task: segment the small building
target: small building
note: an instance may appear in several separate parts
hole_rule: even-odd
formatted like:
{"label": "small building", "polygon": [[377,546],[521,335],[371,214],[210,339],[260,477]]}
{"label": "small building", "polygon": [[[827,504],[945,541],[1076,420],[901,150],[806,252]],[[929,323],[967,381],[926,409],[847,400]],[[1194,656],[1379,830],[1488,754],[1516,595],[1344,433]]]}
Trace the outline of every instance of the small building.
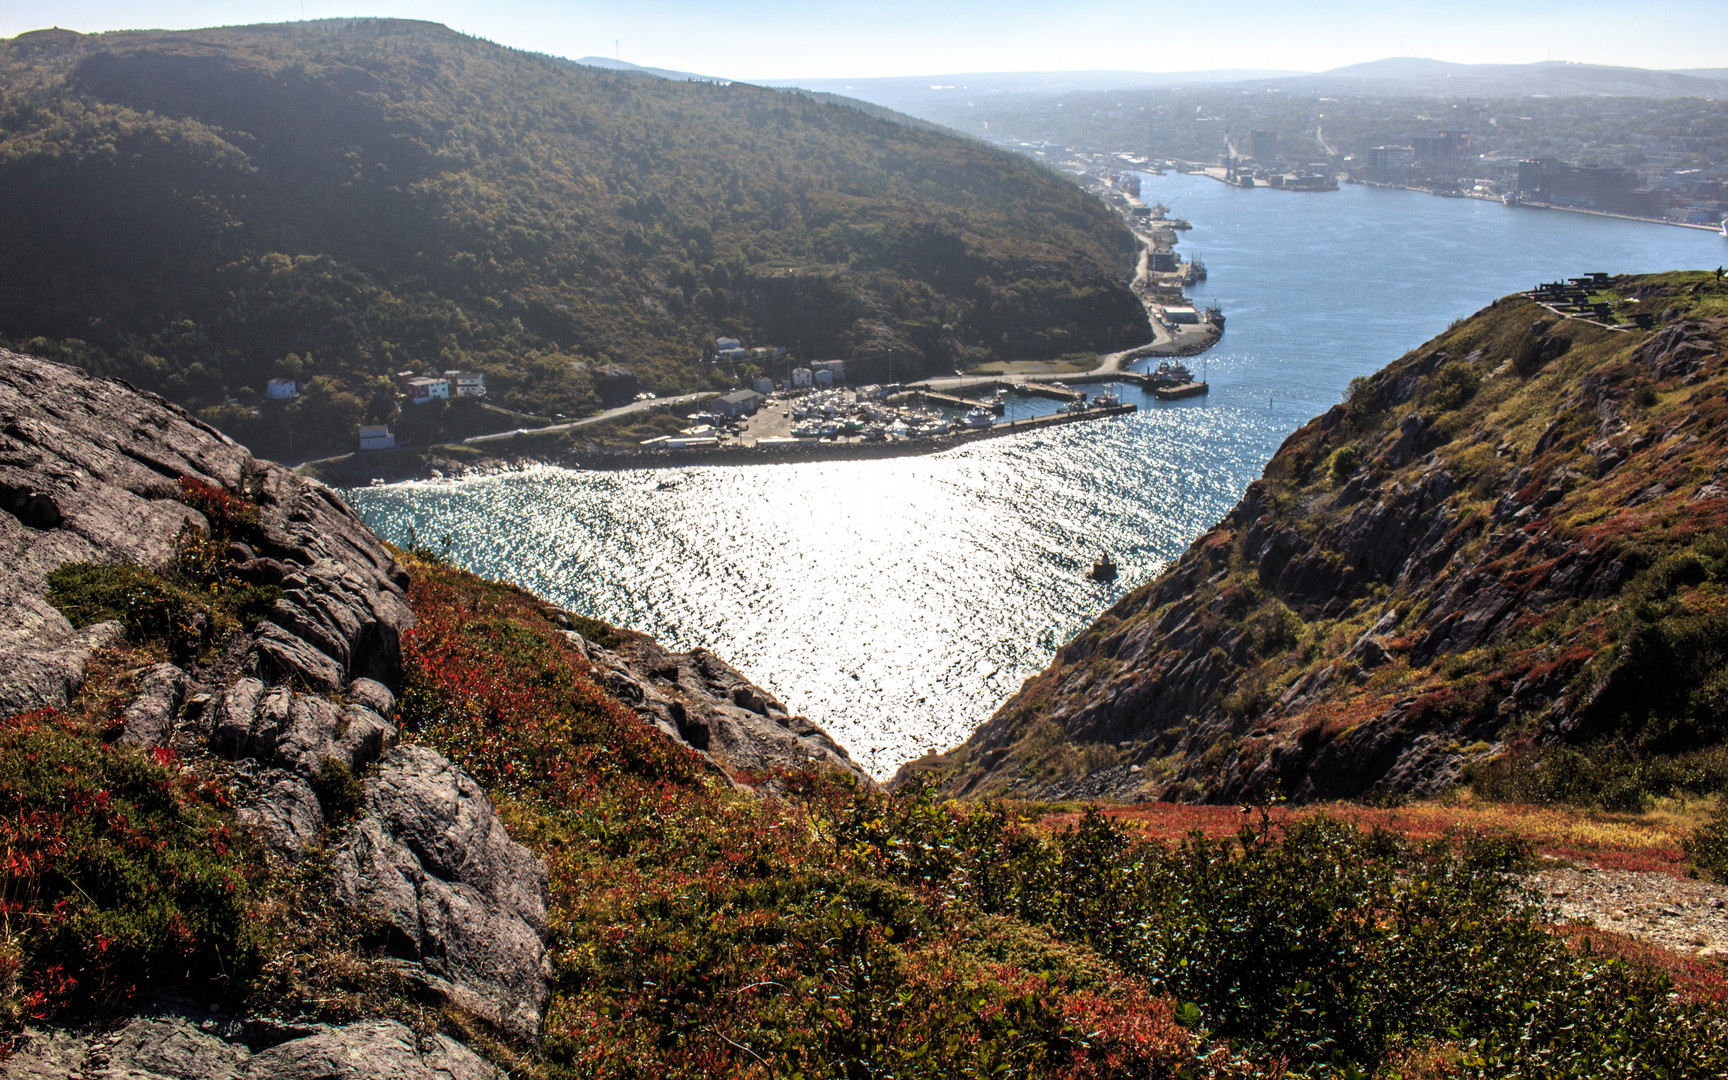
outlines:
{"label": "small building", "polygon": [[811,363],[811,368],[813,372],[819,373],[825,371],[830,373],[834,383],[843,383],[846,379],[846,373],[845,360],[830,360]]}
{"label": "small building", "polygon": [[457,398],[477,398],[485,396],[484,373],[452,371],[443,371],[443,377],[450,385],[450,396]]}
{"label": "small building", "polygon": [[742,347],[742,343],[739,339],[732,337],[717,337],[715,340],[715,347],[717,352],[723,354],[730,350],[737,349]]}
{"label": "small building", "polygon": [[885,396],[886,390],[879,384],[870,384],[857,388],[854,392],[857,401],[872,401],[877,400]]}
{"label": "small building", "polygon": [[792,370],[790,378],[790,385],[794,388],[810,388],[813,384],[813,374],[811,369],[802,367]]}
{"label": "small building", "polygon": [[737,418],[752,414],[760,407],[763,395],[752,389],[741,389],[725,395],[713,402],[711,408],[714,413],[722,417]]}
{"label": "small building", "polygon": [[1195,308],[1188,306],[1171,306],[1164,309],[1164,316],[1166,321],[1172,324],[1197,324],[1200,320],[1200,314]]}
{"label": "small building", "polygon": [[831,388],[835,383],[834,373],[830,370],[823,369],[814,371],[813,376],[815,386],[819,388]]}
{"label": "small building", "polygon": [[756,377],[752,383],[752,388],[757,392],[765,396],[773,392],[774,386],[774,382],[771,378],[763,377]]}
{"label": "small building", "polygon": [[1149,267],[1152,272],[1174,272],[1179,269],[1176,253],[1172,250],[1166,249],[1158,249],[1151,252]]}
{"label": "small building", "polygon": [[450,393],[450,382],[445,379],[420,376],[408,379],[406,383],[406,390],[409,401],[414,404],[424,404],[436,399],[448,400]]}
{"label": "small building", "polygon": [[396,440],[387,425],[361,425],[358,429],[359,446],[361,450],[387,450],[396,448]]}
{"label": "small building", "polygon": [[298,396],[298,387],[295,380],[282,378],[274,378],[268,381],[266,389],[266,396],[271,399],[288,399]]}

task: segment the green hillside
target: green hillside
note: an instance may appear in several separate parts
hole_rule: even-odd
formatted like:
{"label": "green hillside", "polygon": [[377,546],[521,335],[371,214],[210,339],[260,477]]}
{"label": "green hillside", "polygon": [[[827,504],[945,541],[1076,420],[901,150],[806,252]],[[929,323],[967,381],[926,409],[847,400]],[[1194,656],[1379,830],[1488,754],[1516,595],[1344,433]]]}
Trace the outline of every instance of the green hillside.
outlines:
{"label": "green hillside", "polygon": [[[1144,315],[1124,284],[1133,240],[1109,211],[1052,172],[982,145],[790,92],[616,73],[490,45],[433,24],[391,20],[337,21],[172,33],[39,31],[0,43],[0,339],[150,388],[206,414],[263,453],[284,453],[290,427],[302,453],[350,446],[354,422],[388,419],[395,406],[389,373],[457,368],[484,370],[494,402],[528,411],[577,413],[595,407],[591,367],[621,361],[660,391],[730,387],[734,377],[695,360],[718,333],[795,350],[807,358],[894,358],[897,372],[944,369],[969,360],[1126,346],[1143,335]],[[310,398],[277,413],[260,396],[266,381],[279,375],[313,383]]]}
{"label": "green hillside", "polygon": [[1592,287],[1590,302],[1607,304],[1614,322],[1564,316],[1524,295],[1506,297],[1352,386],[1348,399],[1292,434],[1236,507],[1155,580],[1131,592],[1069,643],[960,748],[908,768],[914,774],[943,764],[960,791],[1230,802],[1283,795],[1298,801],[1439,794],[1463,780],[1494,796],[1640,809],[1654,796],[1719,792],[1728,776],[1728,287],[1708,272],[1610,278]]}

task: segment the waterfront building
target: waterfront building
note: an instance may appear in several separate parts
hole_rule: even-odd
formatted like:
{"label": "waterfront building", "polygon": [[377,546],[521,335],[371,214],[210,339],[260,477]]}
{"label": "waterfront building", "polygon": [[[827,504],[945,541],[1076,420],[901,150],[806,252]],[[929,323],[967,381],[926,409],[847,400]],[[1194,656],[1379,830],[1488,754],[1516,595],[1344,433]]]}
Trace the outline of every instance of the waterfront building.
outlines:
{"label": "waterfront building", "polygon": [[737,418],[753,414],[759,408],[764,395],[752,389],[741,389],[725,395],[713,402],[711,408],[716,415],[731,418]]}
{"label": "waterfront building", "polygon": [[381,450],[394,449],[396,445],[395,437],[390,431],[387,425],[361,425],[358,429],[359,446],[361,450]]}

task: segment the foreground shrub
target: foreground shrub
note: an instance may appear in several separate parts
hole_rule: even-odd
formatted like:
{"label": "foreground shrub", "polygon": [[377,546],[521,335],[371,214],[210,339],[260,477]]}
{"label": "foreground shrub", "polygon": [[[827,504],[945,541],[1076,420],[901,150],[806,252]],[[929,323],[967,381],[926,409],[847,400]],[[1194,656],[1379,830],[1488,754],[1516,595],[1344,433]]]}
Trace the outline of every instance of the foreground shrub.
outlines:
{"label": "foreground shrub", "polygon": [[1094,811],[1053,832],[999,804],[944,804],[928,789],[888,794],[836,773],[785,773],[765,779],[777,797],[736,795],[694,755],[650,729],[596,688],[590,668],[529,595],[446,568],[419,564],[410,597],[420,621],[403,643],[408,672],[402,711],[414,737],[434,743],[489,785],[515,836],[541,853],[551,867],[554,992],[539,1063],[549,1077],[962,1077],[1389,1076],[1414,1060],[1443,1073],[1489,1076],[1589,1075],[1646,1060],[1671,1076],[1719,1076],[1728,1061],[1720,1011],[1674,1000],[1662,975],[1601,956],[1551,933],[1505,874],[1528,856],[1514,841],[1452,835],[1423,845],[1320,816],[1278,826],[1264,813],[1225,839],[1194,834],[1174,845],[1136,837]]}
{"label": "foreground shrub", "polygon": [[117,1002],[156,984],[244,979],[256,959],[245,909],[250,893],[246,859],[226,813],[226,798],[217,786],[182,777],[171,752],[104,744],[89,731],[55,712],[40,712],[0,721],[0,850],[5,860],[0,912],[16,971],[4,1004],[12,1019],[41,1016],[74,1001]]}

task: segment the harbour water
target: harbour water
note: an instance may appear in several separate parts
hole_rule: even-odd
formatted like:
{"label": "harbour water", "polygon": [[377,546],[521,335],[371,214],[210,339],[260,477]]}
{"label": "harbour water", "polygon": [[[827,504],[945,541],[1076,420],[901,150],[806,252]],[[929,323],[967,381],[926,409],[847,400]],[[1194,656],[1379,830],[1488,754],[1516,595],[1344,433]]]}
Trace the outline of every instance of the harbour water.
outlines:
{"label": "harbour water", "polygon": [[[1503,294],[1546,280],[1597,270],[1627,272],[1711,267],[1728,260],[1728,243],[1708,232],[1349,185],[1334,193],[1243,191],[1197,176],[1144,177],[1142,197],[1194,222],[1180,249],[1203,257],[1211,276],[1192,291],[1196,301],[1218,300],[1229,318],[1222,342],[1204,358],[1210,396],[1167,404],[1118,386],[1137,415],[982,441],[936,455],[885,460],[605,473],[541,468],[467,481],[396,484],[344,493],[381,536],[449,542],[452,561],[486,575],[512,580],[563,606],[655,635],[671,648],[709,647],[827,729],[878,777],[922,752],[959,743],[1068,639],[1128,590],[1147,580],[1232,505],[1290,431],[1336,402],[1350,378],[1371,372]],[[1093,583],[1085,575],[1099,551],[1111,552],[1121,571],[1114,583]]]}

